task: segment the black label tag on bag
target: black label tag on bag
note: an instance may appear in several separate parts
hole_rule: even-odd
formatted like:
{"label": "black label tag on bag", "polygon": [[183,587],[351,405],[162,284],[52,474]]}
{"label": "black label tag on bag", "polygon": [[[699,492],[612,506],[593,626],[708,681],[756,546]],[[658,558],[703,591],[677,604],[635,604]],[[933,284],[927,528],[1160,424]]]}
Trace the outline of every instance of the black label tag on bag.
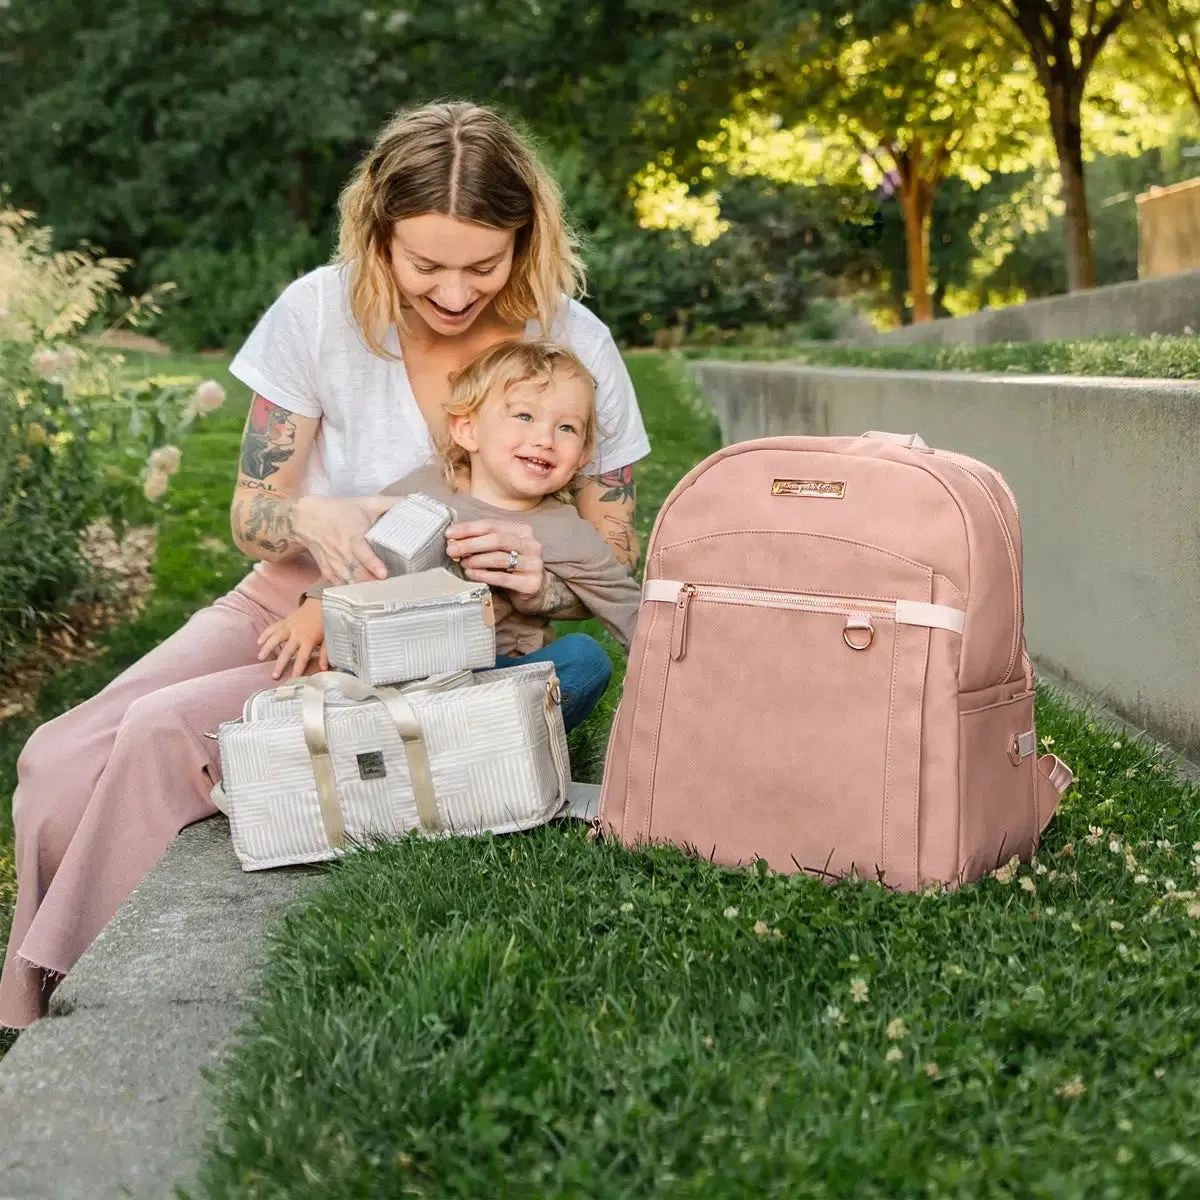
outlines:
{"label": "black label tag on bag", "polygon": [[372,780],[385,778],[387,774],[383,753],[379,751],[371,751],[357,754],[357,760],[358,768],[361,779],[366,780]]}

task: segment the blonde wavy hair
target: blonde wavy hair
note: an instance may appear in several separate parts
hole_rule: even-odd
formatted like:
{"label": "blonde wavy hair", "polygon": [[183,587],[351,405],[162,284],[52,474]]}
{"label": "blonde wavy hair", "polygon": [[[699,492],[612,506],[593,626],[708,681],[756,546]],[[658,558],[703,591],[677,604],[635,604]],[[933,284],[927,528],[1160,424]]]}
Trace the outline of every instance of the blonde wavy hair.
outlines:
{"label": "blonde wavy hair", "polygon": [[[502,342],[484,351],[469,362],[454,378],[450,402],[442,409],[446,417],[473,417],[485,404],[503,399],[514,386],[532,381],[543,390],[552,386],[563,375],[579,379],[587,385],[591,400],[586,418],[580,467],[591,458],[598,434],[595,406],[595,379],[577,356],[565,347],[543,340],[516,340]],[[441,460],[444,475],[452,490],[456,490],[459,474],[470,470],[470,454],[452,437],[447,420],[435,437],[435,445]],[[574,503],[569,487],[554,494],[554,498],[566,503]]]}
{"label": "blonde wavy hair", "polygon": [[394,224],[402,219],[434,213],[517,233],[510,279],[494,300],[498,317],[509,323],[535,319],[548,332],[566,297],[583,293],[584,268],[577,252],[578,242],[565,217],[559,189],[526,140],[493,110],[465,102],[446,102],[401,111],[383,128],[340,197],[340,234],[336,261],[348,266],[351,274],[349,291],[351,311],[373,353],[395,358],[383,345],[390,324],[405,328],[400,295],[390,263]]}

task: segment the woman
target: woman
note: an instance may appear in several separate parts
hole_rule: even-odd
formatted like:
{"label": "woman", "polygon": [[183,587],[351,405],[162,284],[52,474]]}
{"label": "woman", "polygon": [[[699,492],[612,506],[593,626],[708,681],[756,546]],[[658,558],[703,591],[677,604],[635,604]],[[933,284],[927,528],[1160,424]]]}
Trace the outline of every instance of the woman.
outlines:
{"label": "woman", "polygon": [[[247,696],[272,684],[272,663],[258,663],[257,639],[319,577],[341,582],[387,574],[363,535],[393,501],[377,494],[386,483],[428,462],[452,375],[483,349],[503,340],[543,334],[570,347],[596,377],[600,440],[595,460],[575,484],[578,508],[631,567],[635,558],[633,465],[649,448],[629,379],[607,328],[572,299],[582,278],[556,189],[520,136],[489,110],[462,103],[435,105],[401,114],[384,129],[342,196],[339,261],[293,282],[263,317],[230,368],[255,394],[247,422],[231,516],[235,543],[260,563],[241,583],[92,699],[37,730],[21,754],[14,797],[18,898],[0,990],[0,1023],[22,1028],[44,1013],[54,982],[72,966],[182,827],[215,813],[208,794],[218,772],[217,743],[203,734],[239,714]],[[584,615],[570,590],[544,570],[539,543],[521,522],[497,521],[452,525],[448,545],[470,579],[508,590],[516,608],[567,618]],[[581,721],[607,686],[609,667],[582,639],[567,638],[542,653],[557,663],[569,723]]]}

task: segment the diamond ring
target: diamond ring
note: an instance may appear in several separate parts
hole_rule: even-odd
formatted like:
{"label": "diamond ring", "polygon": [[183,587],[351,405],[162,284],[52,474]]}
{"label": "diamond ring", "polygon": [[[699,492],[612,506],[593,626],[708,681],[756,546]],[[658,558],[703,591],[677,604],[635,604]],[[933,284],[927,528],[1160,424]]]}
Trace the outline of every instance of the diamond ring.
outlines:
{"label": "diamond ring", "polygon": [[519,560],[519,552],[513,548],[508,551],[508,563],[505,570],[512,573],[517,567]]}

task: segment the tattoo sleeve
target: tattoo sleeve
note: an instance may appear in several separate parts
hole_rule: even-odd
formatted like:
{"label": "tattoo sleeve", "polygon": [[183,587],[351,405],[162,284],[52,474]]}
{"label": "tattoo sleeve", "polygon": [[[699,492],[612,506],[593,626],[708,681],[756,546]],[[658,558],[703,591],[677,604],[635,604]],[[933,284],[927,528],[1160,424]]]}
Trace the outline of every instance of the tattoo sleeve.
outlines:
{"label": "tattoo sleeve", "polygon": [[283,555],[294,548],[292,520],[292,500],[260,486],[241,484],[235,492],[233,508],[235,530],[243,547],[248,544],[274,555]]}
{"label": "tattoo sleeve", "polygon": [[600,498],[601,502],[620,501],[633,501],[637,498],[632,464],[626,466],[594,477],[596,481],[604,490]]}
{"label": "tattoo sleeve", "polygon": [[243,437],[240,460],[240,475],[232,506],[232,522],[235,539],[244,550],[252,549],[274,556],[283,556],[295,548],[292,523],[293,499],[278,492],[270,479],[293,457],[298,429],[291,413],[256,394],[253,400]]}
{"label": "tattoo sleeve", "polygon": [[264,481],[290,459],[295,450],[296,426],[291,413],[256,394],[253,400],[242,442],[240,468],[243,475],[250,480]]}

